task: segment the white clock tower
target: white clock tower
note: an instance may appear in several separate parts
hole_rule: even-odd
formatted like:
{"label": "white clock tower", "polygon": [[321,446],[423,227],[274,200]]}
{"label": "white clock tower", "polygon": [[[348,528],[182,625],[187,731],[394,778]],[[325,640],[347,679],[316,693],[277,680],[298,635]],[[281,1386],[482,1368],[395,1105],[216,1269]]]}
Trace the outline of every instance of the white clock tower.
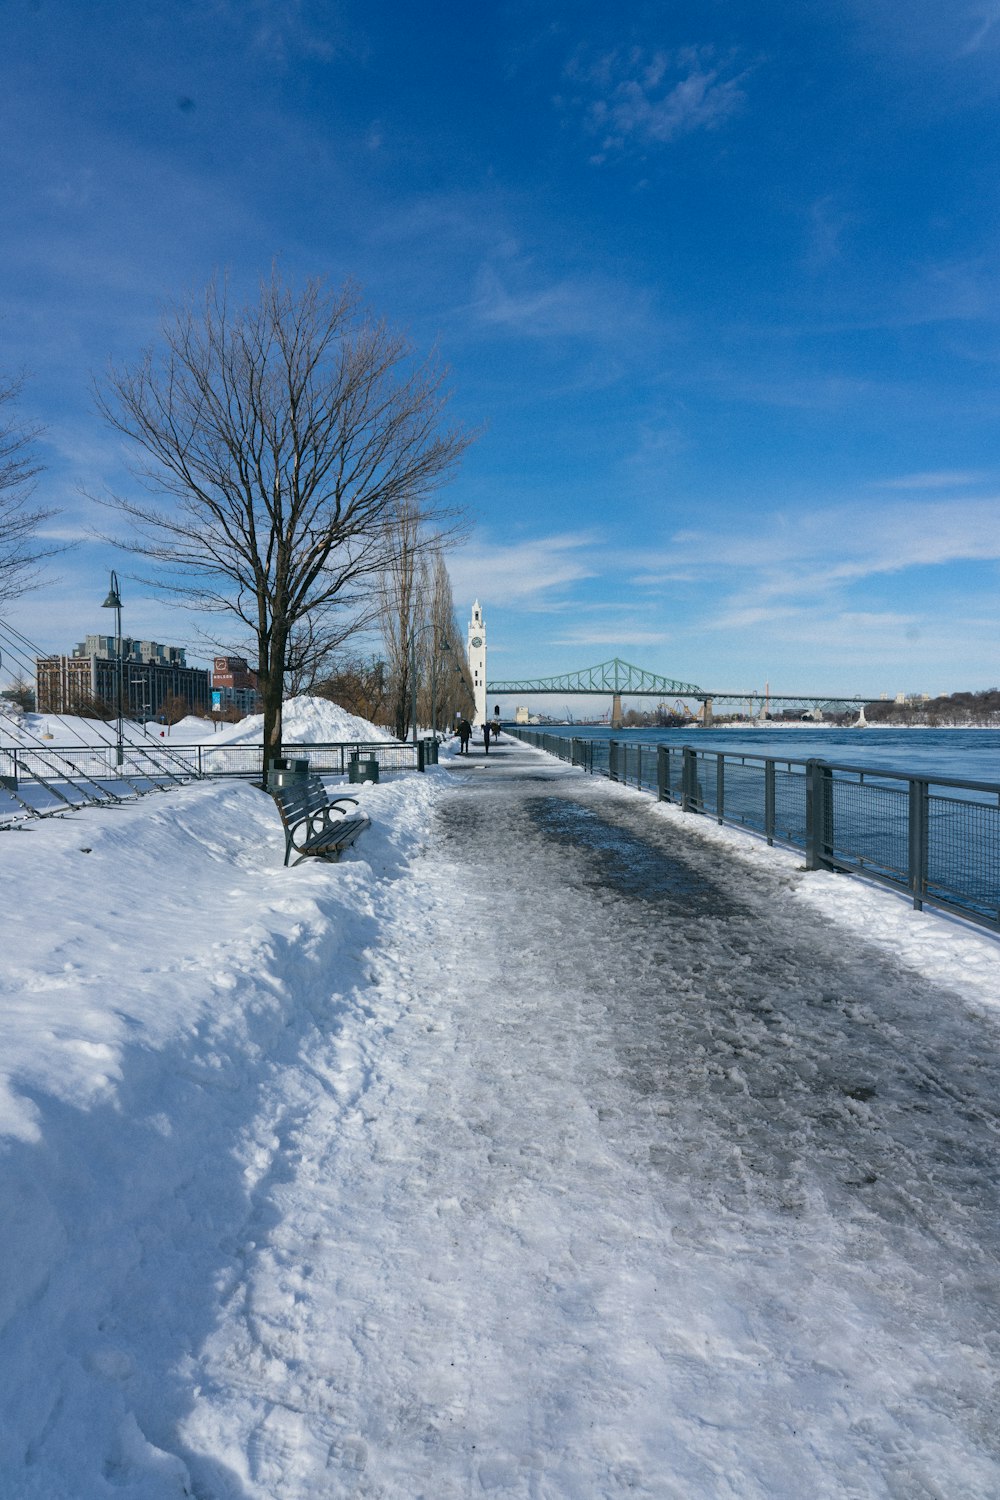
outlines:
{"label": "white clock tower", "polygon": [[483,724],[487,718],[486,649],[486,632],[480,604],[478,600],[473,603],[471,620],[468,627],[467,648],[468,665],[473,684],[475,708],[474,724],[478,726]]}

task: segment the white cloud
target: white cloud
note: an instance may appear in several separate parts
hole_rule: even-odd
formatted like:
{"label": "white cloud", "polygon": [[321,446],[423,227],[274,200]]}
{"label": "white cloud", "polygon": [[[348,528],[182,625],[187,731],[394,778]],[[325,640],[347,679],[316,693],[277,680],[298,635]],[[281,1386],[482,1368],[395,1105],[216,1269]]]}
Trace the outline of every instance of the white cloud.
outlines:
{"label": "white cloud", "polygon": [[959,56],[970,56],[980,51],[990,39],[992,34],[1000,22],[1000,0],[990,0],[990,3],[979,4],[972,10],[967,19],[971,27],[970,35],[959,51]]}
{"label": "white cloud", "polygon": [[663,630],[651,630],[643,627],[613,622],[601,622],[593,621],[553,635],[549,644],[557,646],[582,647],[596,647],[615,652],[627,647],[660,647],[668,640],[668,633]]}
{"label": "white cloud", "polygon": [[719,126],[737,111],[746,98],[739,77],[726,76],[730,65],[716,57],[711,48],[684,48],[672,52],[632,47],[588,58],[579,53],[567,67],[567,76],[593,97],[579,100],[589,130],[600,138],[600,149],[594,161],[602,161],[607,154],[634,145],[641,147],[664,145],[690,133]]}
{"label": "white cloud", "polygon": [[504,276],[492,265],[483,266],[477,274],[472,309],[482,323],[529,337],[546,338],[556,336],[616,341],[642,333],[646,335],[657,320],[649,293],[599,277],[565,278],[540,283],[526,265],[510,264]]}
{"label": "white cloud", "polygon": [[522,607],[544,608],[552,603],[545,596],[565,590],[573,584],[599,576],[601,569],[596,553],[602,541],[596,532],[561,533],[514,543],[492,542],[483,537],[449,554],[448,567],[454,594],[460,610],[463,600],[501,600],[507,605],[515,603]]}
{"label": "white cloud", "polygon": [[750,569],[754,574],[753,586],[759,597],[811,593],[864,578],[952,562],[1000,560],[1000,496],[972,500],[912,502],[888,501],[876,507],[852,503],[790,515],[755,516],[753,528],[741,533],[727,525],[725,532],[687,530],[674,534],[667,549],[634,557],[634,582],[649,586],[686,574],[703,576]]}
{"label": "white cloud", "polygon": [[970,486],[982,483],[988,476],[980,471],[933,471],[908,474],[885,480],[879,482],[877,487],[898,490],[920,490],[957,488]]}

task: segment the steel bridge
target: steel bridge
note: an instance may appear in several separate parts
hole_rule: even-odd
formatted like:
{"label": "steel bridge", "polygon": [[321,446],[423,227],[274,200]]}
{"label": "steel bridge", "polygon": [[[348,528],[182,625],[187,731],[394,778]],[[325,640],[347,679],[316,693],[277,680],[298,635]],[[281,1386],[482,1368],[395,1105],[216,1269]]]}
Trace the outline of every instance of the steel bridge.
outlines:
{"label": "steel bridge", "polygon": [[692,700],[700,704],[702,715],[706,722],[710,719],[714,705],[720,703],[749,705],[751,713],[764,711],[765,704],[838,711],[860,708],[872,701],[870,697],[832,695],[816,693],[774,695],[756,690],[730,691],[708,690],[696,685],[657,674],[628,663],[617,657],[606,662],[546,679],[521,679],[489,681],[486,688],[489,696],[519,694],[538,696],[595,695],[610,693],[613,699],[611,721],[616,728],[621,722],[621,697],[654,697],[658,699]]}

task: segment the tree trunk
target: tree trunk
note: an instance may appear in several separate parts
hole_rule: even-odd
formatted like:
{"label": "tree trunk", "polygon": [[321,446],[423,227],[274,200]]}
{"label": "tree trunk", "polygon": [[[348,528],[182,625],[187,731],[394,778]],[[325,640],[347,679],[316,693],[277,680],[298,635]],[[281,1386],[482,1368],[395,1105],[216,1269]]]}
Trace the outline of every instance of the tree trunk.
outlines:
{"label": "tree trunk", "polygon": [[282,717],[284,684],[284,643],[272,632],[268,645],[267,655],[261,654],[258,676],[258,685],[262,700],[263,718],[263,778],[266,785],[271,760],[281,756],[283,727]]}

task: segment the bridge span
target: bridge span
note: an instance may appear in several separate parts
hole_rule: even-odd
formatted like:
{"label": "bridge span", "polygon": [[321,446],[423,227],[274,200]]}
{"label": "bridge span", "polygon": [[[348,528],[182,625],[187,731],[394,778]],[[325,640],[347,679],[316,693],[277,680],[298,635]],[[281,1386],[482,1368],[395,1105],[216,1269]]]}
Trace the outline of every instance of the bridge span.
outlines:
{"label": "bridge span", "polygon": [[618,728],[622,722],[622,697],[654,697],[658,699],[690,700],[699,703],[704,722],[710,722],[714,705],[721,703],[742,704],[754,705],[775,704],[787,708],[796,707],[837,712],[859,709],[872,701],[871,697],[835,695],[812,692],[801,694],[773,694],[754,690],[732,691],[705,689],[692,683],[670,678],[614,658],[609,661],[553,677],[536,679],[491,680],[487,685],[488,696],[506,695],[555,696],[612,694],[611,725]]}

